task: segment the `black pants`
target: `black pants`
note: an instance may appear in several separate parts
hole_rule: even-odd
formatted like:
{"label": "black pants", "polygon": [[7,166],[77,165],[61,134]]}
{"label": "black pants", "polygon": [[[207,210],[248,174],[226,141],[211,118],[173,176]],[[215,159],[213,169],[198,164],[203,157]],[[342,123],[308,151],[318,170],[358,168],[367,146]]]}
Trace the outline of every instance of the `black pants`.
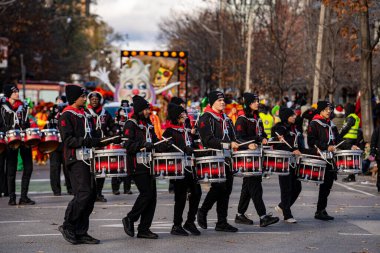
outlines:
{"label": "black pants", "polygon": [[8,191],[7,174],[7,169],[5,164],[6,150],[4,152],[0,154],[0,197],[3,192],[5,194],[3,195],[8,195]]}
{"label": "black pants", "polygon": [[21,198],[27,197],[31,176],[33,171],[32,154],[31,148],[28,148],[24,146],[19,147],[21,148],[14,150],[7,147],[6,165],[8,174],[8,190],[10,198],[14,198],[16,196],[15,192],[16,176],[18,161],[18,153],[20,149],[20,154],[23,161],[23,171],[21,185]]}
{"label": "black pants", "polygon": [[129,176],[125,177],[114,177],[111,179],[112,191],[114,192],[119,190],[120,188],[121,183],[124,183],[124,193],[127,193],[131,188],[131,177]]}
{"label": "black pants", "polygon": [[266,214],[266,208],[262,198],[263,194],[262,181],[262,177],[260,176],[253,176],[251,177],[244,177],[243,180],[242,188],[239,202],[238,207],[238,212],[239,214],[243,214],[247,211],[249,204],[251,198],[253,202],[258,215],[260,217]]}
{"label": "black pants", "polygon": [[174,225],[182,225],[183,218],[182,217],[186,202],[187,197],[188,189],[190,190],[189,201],[189,209],[187,217],[187,221],[191,223],[195,222],[195,218],[198,208],[202,193],[200,186],[194,178],[192,174],[186,173],[184,179],[178,180],[173,180],[174,186],[175,197],[174,213],[174,217],[173,221]]}
{"label": "black pants", "polygon": [[226,182],[222,183],[212,183],[209,191],[206,196],[204,201],[200,209],[202,212],[207,213],[213,206],[216,201],[217,205],[216,209],[217,213],[218,224],[222,224],[227,222],[228,208],[229,200],[233,185],[233,177],[230,169],[226,167]]}
{"label": "black pants", "polygon": [[62,192],[61,191],[61,181],[60,177],[61,173],[61,168],[62,168],[65,179],[66,188],[68,193],[72,192],[72,188],[68,172],[66,168],[65,167],[65,163],[63,155],[63,151],[59,150],[57,150],[51,153],[50,154],[50,182],[53,193],[57,194]]}
{"label": "black pants", "polygon": [[326,209],[327,205],[328,197],[330,193],[334,180],[336,180],[336,171],[334,171],[331,165],[327,164],[327,165],[324,178],[324,183],[322,183],[319,187],[319,193],[317,207],[317,211],[321,211]]}
{"label": "black pants", "polygon": [[82,235],[87,233],[89,226],[89,217],[93,210],[96,197],[96,193],[95,182],[94,176],[90,172],[90,167],[81,161],[78,161],[73,164],[67,167],[71,182],[73,191],[74,197],[69,203],[66,211],[63,225],[65,229],[69,229],[73,231],[78,235]]}
{"label": "black pants", "polygon": [[101,196],[102,195],[102,191],[104,186],[105,180],[105,178],[96,178],[96,188],[97,196]]}
{"label": "black pants", "polygon": [[136,200],[131,210],[127,216],[132,222],[136,222],[141,216],[139,227],[138,225],[138,231],[142,232],[143,231],[147,231],[151,226],[153,219],[155,211],[157,199],[156,181],[155,177],[148,174],[138,174],[132,176],[133,179],[139,191],[139,195]]}
{"label": "black pants", "polygon": [[281,194],[281,201],[278,206],[283,210],[284,219],[286,220],[293,217],[290,207],[294,204],[298,197],[302,189],[302,187],[301,183],[297,178],[294,170],[291,169],[289,175],[285,176],[279,176],[279,182]]}

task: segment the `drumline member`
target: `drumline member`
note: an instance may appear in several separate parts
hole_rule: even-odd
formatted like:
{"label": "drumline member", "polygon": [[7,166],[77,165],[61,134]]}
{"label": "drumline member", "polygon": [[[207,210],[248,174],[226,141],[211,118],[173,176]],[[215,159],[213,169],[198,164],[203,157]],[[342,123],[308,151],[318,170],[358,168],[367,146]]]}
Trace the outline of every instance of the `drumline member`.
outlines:
{"label": "drumline member", "polygon": [[64,154],[66,165],[71,181],[74,197],[68,204],[66,211],[63,225],[59,226],[59,230],[62,234],[65,240],[73,244],[83,243],[84,244],[98,244],[100,241],[87,234],[89,226],[89,217],[93,210],[96,197],[95,179],[93,174],[91,173],[89,152],[91,148],[106,145],[110,142],[105,142],[101,143],[101,138],[92,137],[95,129],[91,123],[91,115],[86,114],[84,108],[86,100],[86,92],[84,88],[76,85],[66,85],[66,94],[69,105],[64,109],[60,118],[58,124],[64,147]]}
{"label": "drumline member", "polygon": [[[116,128],[116,135],[121,135],[123,131],[124,125],[128,118],[128,114],[130,109],[129,102],[128,100],[122,100],[120,106],[115,115],[115,121],[114,121]],[[111,182],[112,190],[114,195],[119,195],[120,193],[119,189],[122,182],[123,182],[124,191],[124,194],[132,194],[131,187],[131,177],[127,176],[128,177],[112,177]]]}
{"label": "drumline member", "polygon": [[[199,120],[199,131],[201,138],[202,144],[204,147],[222,150],[228,150],[238,148],[234,131],[231,120],[223,113],[225,107],[224,94],[219,91],[211,91],[208,97],[210,105],[205,108],[204,113]],[[233,181],[233,176],[231,170],[230,158],[224,161],[229,164],[226,167],[226,182],[220,183],[211,183],[211,187],[202,205],[197,214],[197,221],[199,226],[204,229],[207,229],[207,214],[214,204],[217,203],[217,223],[215,227],[215,231],[233,232],[237,232],[238,229],[230,225],[227,221],[229,198],[232,191]]]}
{"label": "drumline member", "polygon": [[[113,136],[115,131],[115,126],[114,121],[112,117],[109,112],[104,109],[102,105],[103,103],[103,96],[99,92],[93,91],[88,94],[87,100],[88,103],[86,112],[92,116],[92,123],[95,127],[95,137],[101,138]],[[96,185],[97,193],[96,202],[107,202],[107,199],[102,194],[102,190],[104,186],[105,178],[96,178]]]}
{"label": "drumline member", "polygon": [[[188,234],[185,230],[189,231],[192,235],[200,235],[201,233],[194,224],[202,192],[200,186],[197,182],[193,168],[187,167],[185,170],[185,179],[173,180],[174,186],[175,198],[173,226],[170,234],[177,235],[188,236]],[[169,103],[168,108],[168,117],[169,123],[163,135],[164,138],[168,138],[172,137],[173,144],[182,150],[187,156],[191,156],[194,152],[195,144],[191,136],[190,129],[185,128],[185,123],[187,118],[185,109],[182,107],[172,103]],[[190,193],[189,198],[189,209],[186,222],[182,228],[182,216],[186,203],[188,188]],[[178,150],[172,146],[165,152],[178,152]]]}
{"label": "drumline member", "polygon": [[[279,218],[267,214],[265,205],[262,196],[263,195],[262,180],[262,176],[253,176],[249,177],[244,177],[242,187],[238,208],[238,213],[235,218],[235,223],[250,225],[254,222],[245,215],[251,198],[253,202],[256,210],[260,218],[260,227],[264,227],[278,222]],[[235,125],[237,139],[242,142],[245,142],[253,140],[257,143],[267,144],[266,133],[265,133],[262,121],[259,116],[259,100],[258,96],[252,93],[243,93],[244,101],[244,114],[239,115]],[[257,144],[251,143],[242,146],[238,149],[243,150],[248,149],[252,150],[257,149]]]}
{"label": "drumline member", "polygon": [[[327,159],[328,162],[326,166],[324,181],[319,187],[319,194],[317,206],[317,210],[314,217],[320,220],[332,220],[335,218],[327,214],[326,208],[329,194],[333,184],[333,181],[337,179],[337,172],[335,168],[335,164],[332,159],[332,153],[336,150],[334,145],[335,145],[341,142],[337,129],[330,119],[331,114],[333,109],[328,101],[319,101],[317,104],[317,113],[313,118],[309,125],[307,133],[307,141],[310,151],[315,155],[320,155],[318,149],[322,152]],[[341,144],[340,149],[358,149],[357,146],[345,142]]]}
{"label": "drumline member", "polygon": [[[65,160],[63,154],[63,143],[61,142],[56,150],[50,153],[50,183],[54,196],[61,196],[61,177],[60,179],[61,172],[61,168],[62,168],[65,180],[66,188],[68,194],[72,195],[72,188],[68,172],[65,166]],[[64,108],[67,106],[67,101],[66,96],[58,96],[56,99],[56,103],[51,109],[48,119],[48,123],[44,128],[51,129],[58,129],[58,121]]]}
{"label": "drumline member", "polygon": [[146,164],[137,163],[137,155],[145,154],[140,150],[144,148],[146,152],[151,152],[154,146],[153,143],[158,141],[158,139],[149,118],[150,112],[150,103],[140,96],[136,95],[133,98],[133,106],[134,112],[125,124],[123,131],[123,136],[127,138],[125,145],[126,150],[127,148],[128,173],[134,181],[139,191],[139,194],[130,212],[122,220],[125,233],[133,238],[134,234],[134,223],[141,217],[138,229],[137,238],[158,239],[158,235],[150,231],[150,229],[155,211],[157,199],[156,181],[155,176],[151,175],[149,166],[148,168]]}
{"label": "drumline member", "polygon": [[[276,136],[272,140],[285,140],[292,148],[288,147],[285,143],[274,144],[274,150],[283,150],[292,152],[296,155],[300,155],[304,148],[302,145],[304,142],[299,140],[304,137],[301,132],[298,131],[295,122],[297,117],[295,113],[292,109],[284,107],[280,109],[279,116],[281,121],[274,126],[272,130],[272,136]],[[291,207],[297,199],[302,189],[301,181],[297,180],[295,168],[290,166],[290,171],[289,175],[279,175],[279,182],[281,194],[281,201],[275,208],[276,211],[282,214],[286,223],[294,223],[298,222],[294,218],[291,211]]]}
{"label": "drumline member", "polygon": [[[4,196],[9,196],[8,190],[7,175],[7,171],[5,162],[6,154],[6,147],[5,149],[0,155],[0,197]],[[3,117],[0,117],[0,130],[2,131],[4,130],[4,126]],[[6,98],[5,97],[0,97],[0,108],[3,102],[4,104],[6,100]],[[3,138],[5,138],[5,133],[3,133]]]}
{"label": "drumline member", "polygon": [[[17,159],[19,151],[23,162],[23,172],[21,184],[21,196],[19,200],[19,205],[34,205],[35,201],[32,200],[27,196],[31,177],[33,169],[32,154],[31,148],[23,145],[16,149],[11,149],[8,145],[6,153],[6,166],[8,174],[8,190],[10,198],[8,204],[11,205],[16,205],[16,198],[15,187],[16,175],[18,159]],[[4,87],[4,96],[6,97],[6,101],[1,105],[1,114],[4,125],[2,131],[5,135],[8,130],[16,130],[14,129],[24,130],[31,127],[28,116],[28,104],[21,101],[19,97],[19,91],[17,86],[11,84]]]}

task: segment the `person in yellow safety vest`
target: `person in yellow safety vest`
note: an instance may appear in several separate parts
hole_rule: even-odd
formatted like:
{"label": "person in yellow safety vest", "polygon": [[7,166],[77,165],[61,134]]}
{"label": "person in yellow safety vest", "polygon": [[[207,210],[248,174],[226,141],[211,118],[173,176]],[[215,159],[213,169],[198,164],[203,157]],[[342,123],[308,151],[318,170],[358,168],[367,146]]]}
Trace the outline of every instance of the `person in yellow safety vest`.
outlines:
{"label": "person in yellow safety vest", "polygon": [[[358,136],[360,123],[360,119],[355,113],[355,106],[352,104],[348,103],[345,107],[345,116],[346,118],[343,124],[343,126],[341,130],[340,129],[339,137],[343,139],[348,143],[354,145],[358,145]],[[355,176],[355,174],[351,174],[341,180],[344,182],[354,182],[356,181]]]}
{"label": "person in yellow safety vest", "polygon": [[266,133],[268,139],[271,138],[271,130],[274,124],[274,119],[272,115],[270,114],[269,109],[268,107],[263,104],[260,104],[259,107],[259,116],[263,123],[264,128],[264,132]]}
{"label": "person in yellow safety vest", "polygon": [[274,125],[280,122],[281,122],[279,115],[280,105],[276,105],[272,108],[271,113],[274,119]]}

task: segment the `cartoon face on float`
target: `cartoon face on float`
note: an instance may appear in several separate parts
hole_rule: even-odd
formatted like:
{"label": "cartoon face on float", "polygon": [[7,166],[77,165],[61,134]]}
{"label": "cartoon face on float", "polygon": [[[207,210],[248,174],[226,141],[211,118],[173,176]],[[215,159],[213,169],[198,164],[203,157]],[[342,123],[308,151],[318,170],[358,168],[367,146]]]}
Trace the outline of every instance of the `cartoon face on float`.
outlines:
{"label": "cartoon face on float", "polygon": [[124,65],[121,71],[120,79],[120,83],[116,90],[115,94],[117,94],[117,101],[125,100],[132,101],[132,97],[136,95],[141,96],[151,103],[155,103],[155,92],[150,82],[150,74],[149,70],[150,64],[146,65],[140,60],[136,58],[132,58],[129,66],[128,64]]}

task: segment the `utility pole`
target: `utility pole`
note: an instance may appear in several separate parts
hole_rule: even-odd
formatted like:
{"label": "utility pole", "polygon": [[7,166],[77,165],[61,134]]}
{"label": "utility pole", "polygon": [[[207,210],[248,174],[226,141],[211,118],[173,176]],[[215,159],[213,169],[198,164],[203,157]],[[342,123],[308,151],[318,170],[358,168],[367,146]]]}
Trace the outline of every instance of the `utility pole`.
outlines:
{"label": "utility pole", "polygon": [[253,23],[253,16],[249,11],[248,26],[247,47],[246,62],[246,68],[245,87],[245,92],[250,92],[250,85],[251,59],[251,53],[252,41]]}
{"label": "utility pole", "polygon": [[321,4],[320,16],[319,23],[318,33],[317,46],[316,59],[315,68],[314,81],[313,92],[313,96],[312,103],[317,103],[319,98],[319,91],[320,77],[322,65],[322,60],[321,62],[323,47],[324,28],[325,18],[326,8],[324,4],[322,2]]}
{"label": "utility pole", "polygon": [[25,101],[26,97],[25,83],[26,73],[26,69],[24,63],[23,54],[21,54],[20,57],[21,73],[22,80],[23,94],[23,98]]}
{"label": "utility pole", "polygon": [[222,14],[224,10],[223,5],[223,1],[225,0],[220,0],[220,13],[219,17],[220,35],[220,53],[219,74],[219,89],[223,89],[223,51],[223,18]]}

